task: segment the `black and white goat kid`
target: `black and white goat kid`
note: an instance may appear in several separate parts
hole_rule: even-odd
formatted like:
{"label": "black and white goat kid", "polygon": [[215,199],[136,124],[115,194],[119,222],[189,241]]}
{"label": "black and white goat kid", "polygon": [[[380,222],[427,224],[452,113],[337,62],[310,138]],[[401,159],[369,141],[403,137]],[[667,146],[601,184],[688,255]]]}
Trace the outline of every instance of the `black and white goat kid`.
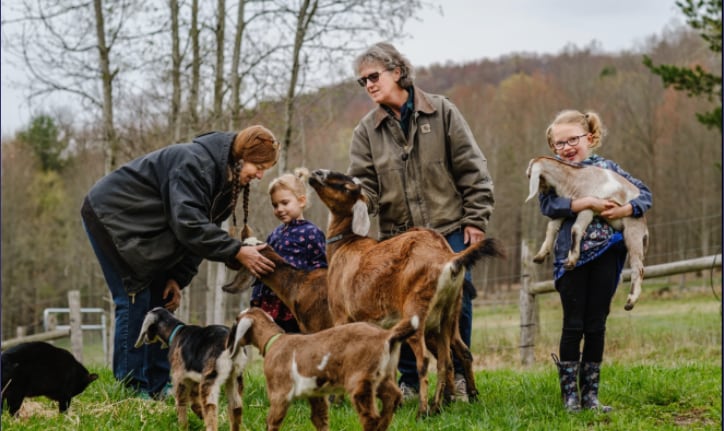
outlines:
{"label": "black and white goat kid", "polygon": [[194,413],[204,420],[206,431],[215,431],[218,427],[218,403],[221,387],[225,386],[228,403],[228,415],[230,419],[232,431],[237,431],[241,428],[242,410],[243,372],[247,359],[246,352],[237,353],[232,360],[227,344],[234,340],[229,340],[229,328],[222,325],[211,325],[204,327],[193,325],[186,325],[163,307],[156,307],[147,313],[135,346],[139,347],[144,343],[148,344],[160,342],[169,347],[169,361],[171,365],[171,375],[180,429],[188,429],[188,421],[187,410],[189,402]]}

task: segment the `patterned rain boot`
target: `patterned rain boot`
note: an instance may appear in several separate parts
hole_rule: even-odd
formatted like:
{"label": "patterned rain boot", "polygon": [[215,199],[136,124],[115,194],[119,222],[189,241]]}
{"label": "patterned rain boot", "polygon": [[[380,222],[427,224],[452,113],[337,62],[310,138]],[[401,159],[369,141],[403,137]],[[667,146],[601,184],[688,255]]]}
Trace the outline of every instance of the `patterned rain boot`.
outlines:
{"label": "patterned rain boot", "polygon": [[567,411],[572,412],[581,411],[577,382],[577,377],[579,370],[579,361],[569,361],[561,362],[557,356],[552,353],[551,355],[558,369],[561,392],[563,404]]}
{"label": "patterned rain boot", "polygon": [[582,362],[580,369],[580,373],[579,377],[581,393],[581,403],[583,408],[590,409],[594,409],[606,413],[612,410],[612,407],[601,404],[598,399],[598,395],[600,375],[601,362]]}

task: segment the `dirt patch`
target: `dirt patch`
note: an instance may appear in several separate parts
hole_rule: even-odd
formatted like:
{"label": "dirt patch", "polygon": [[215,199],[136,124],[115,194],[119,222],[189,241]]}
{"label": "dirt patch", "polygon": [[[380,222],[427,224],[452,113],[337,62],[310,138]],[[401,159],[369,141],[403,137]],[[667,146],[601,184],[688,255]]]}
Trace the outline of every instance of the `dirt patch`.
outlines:
{"label": "dirt patch", "polygon": [[22,404],[18,412],[17,417],[20,420],[26,420],[31,417],[43,417],[48,418],[53,417],[58,414],[57,404],[54,406],[36,401],[25,399]]}
{"label": "dirt patch", "polygon": [[706,410],[702,409],[693,409],[693,410],[675,415],[673,419],[675,424],[678,426],[688,428],[695,425],[713,425],[715,422],[706,416]]}

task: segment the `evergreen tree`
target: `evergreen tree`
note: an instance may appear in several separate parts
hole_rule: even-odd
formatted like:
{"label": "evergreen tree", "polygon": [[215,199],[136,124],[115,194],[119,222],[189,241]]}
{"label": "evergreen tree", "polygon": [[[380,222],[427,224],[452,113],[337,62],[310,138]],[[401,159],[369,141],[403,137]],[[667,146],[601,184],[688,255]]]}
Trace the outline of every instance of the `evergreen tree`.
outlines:
{"label": "evergreen tree", "polygon": [[[655,66],[650,57],[644,55],[643,64],[653,73],[660,76],[665,87],[673,86],[674,89],[687,92],[689,97],[704,95],[711,101],[718,100],[720,104],[710,111],[696,114],[699,121],[710,128],[715,127],[722,133],[722,77],[705,70],[700,65],[696,65],[693,69],[689,68],[663,64]],[[710,50],[721,55],[722,49],[722,0],[685,0],[676,2],[677,5],[686,16],[688,24],[694,29],[700,32],[701,37],[708,43]]]}
{"label": "evergreen tree", "polygon": [[62,154],[68,145],[66,140],[60,138],[60,132],[53,119],[47,115],[38,115],[32,119],[30,126],[24,131],[19,132],[17,136],[18,140],[29,146],[38,159],[44,172],[54,171],[58,172],[61,171],[64,165]]}

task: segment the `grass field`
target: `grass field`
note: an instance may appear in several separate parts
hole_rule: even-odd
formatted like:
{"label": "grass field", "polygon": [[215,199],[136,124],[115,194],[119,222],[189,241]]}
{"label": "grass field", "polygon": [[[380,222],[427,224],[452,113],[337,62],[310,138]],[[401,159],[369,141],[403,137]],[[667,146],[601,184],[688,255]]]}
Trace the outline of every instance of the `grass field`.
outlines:
{"label": "grass field", "polygon": [[[672,287],[663,282],[647,282],[641,300],[630,313],[622,310],[626,292],[619,291],[614,301],[608,323],[605,359],[602,371],[600,399],[616,409],[608,415],[589,411],[570,415],[562,409],[556,371],[549,354],[557,351],[561,314],[559,301],[555,293],[540,296],[540,331],[536,342],[534,366],[520,366],[518,308],[514,300],[478,305],[475,311],[472,351],[475,357],[476,383],[481,394],[477,403],[452,403],[439,415],[416,421],[416,402],[405,403],[396,413],[389,430],[722,430],[722,310],[719,296],[721,279],[716,279],[717,295],[701,280],[689,283],[686,288]],[[178,429],[173,401],[155,402],[135,398],[113,380],[111,372],[104,367],[90,365],[102,377],[72,402],[70,410],[64,415],[57,415],[57,404],[41,397],[25,401],[20,418],[11,418],[6,412],[2,416],[2,430],[167,430]],[[258,358],[245,373],[244,424],[248,430],[264,430],[268,406]],[[330,428],[334,430],[361,430],[354,410],[346,402],[330,410]],[[290,410],[283,425],[283,430],[313,430],[307,402],[297,401]],[[203,422],[191,414],[191,430],[203,430]],[[220,430],[229,430],[227,413],[221,412]]]}

